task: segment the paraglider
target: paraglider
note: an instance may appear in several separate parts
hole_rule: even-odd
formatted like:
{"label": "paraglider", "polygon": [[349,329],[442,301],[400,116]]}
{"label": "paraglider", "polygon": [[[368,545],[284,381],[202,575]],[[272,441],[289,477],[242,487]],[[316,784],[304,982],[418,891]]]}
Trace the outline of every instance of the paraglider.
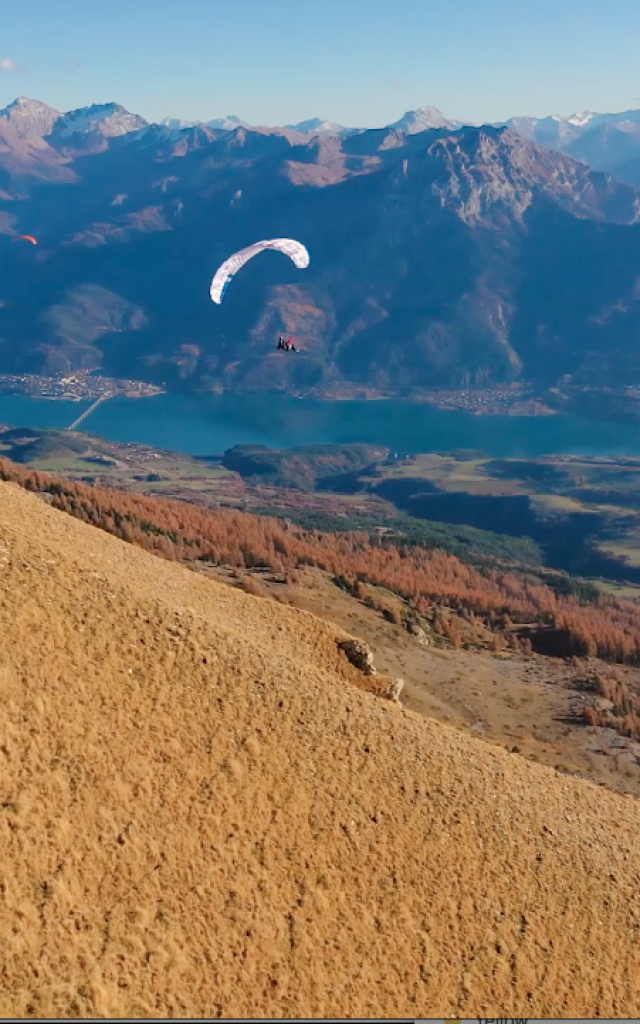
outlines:
{"label": "paraglider", "polygon": [[220,304],[232,279],[246,262],[263,251],[269,249],[278,251],[289,257],[298,269],[306,269],[309,265],[310,259],[308,251],[301,243],[291,239],[281,238],[261,241],[239,251],[226,260],[217,270],[210,287],[210,297],[215,303]]}
{"label": "paraglider", "polygon": [[38,244],[37,240],[33,235],[18,235],[11,241],[15,242],[21,240],[28,241],[34,245]]}
{"label": "paraglider", "polygon": [[278,341],[277,350],[299,352],[295,345],[292,336],[285,340],[283,335],[280,335]]}

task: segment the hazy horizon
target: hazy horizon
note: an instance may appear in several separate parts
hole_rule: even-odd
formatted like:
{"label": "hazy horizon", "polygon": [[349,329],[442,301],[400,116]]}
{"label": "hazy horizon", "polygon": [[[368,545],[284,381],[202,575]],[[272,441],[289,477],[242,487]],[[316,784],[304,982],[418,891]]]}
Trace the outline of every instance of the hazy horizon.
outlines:
{"label": "hazy horizon", "polygon": [[[282,120],[254,121],[244,116],[242,111],[230,110],[213,112],[209,115],[198,118],[182,113],[168,115],[155,119],[147,117],[138,109],[127,107],[128,112],[144,117],[150,124],[159,124],[166,120],[179,120],[185,123],[202,123],[229,118],[237,118],[255,127],[284,127],[288,124],[298,124],[318,118],[347,128],[362,129],[376,129],[399,120],[407,113],[427,107],[435,107],[434,104],[416,103],[411,106],[398,111],[389,121],[380,120],[371,124],[348,124],[339,121],[335,118],[311,111],[294,122],[286,122]],[[518,111],[505,118],[464,119],[452,117],[448,111],[437,108],[449,120],[458,121],[466,125],[494,124],[509,120],[510,117],[527,116],[542,118],[549,116],[559,116],[570,117],[580,113],[588,108],[584,108],[568,111],[549,110],[543,113],[532,114],[528,111]],[[17,93],[13,98],[2,105],[2,110],[21,98],[42,102],[64,114],[74,110],[115,103],[125,106],[117,96],[113,96],[109,99],[89,97],[75,106],[66,108],[56,107],[41,96]],[[593,112],[601,114],[619,114],[632,107],[617,109],[601,109]],[[640,108],[640,96],[636,102]]]}

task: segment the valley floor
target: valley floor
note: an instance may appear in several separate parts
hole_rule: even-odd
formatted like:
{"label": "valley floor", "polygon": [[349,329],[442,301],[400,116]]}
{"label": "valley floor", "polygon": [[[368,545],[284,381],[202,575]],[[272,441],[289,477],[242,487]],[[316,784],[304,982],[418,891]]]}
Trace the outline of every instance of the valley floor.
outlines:
{"label": "valley floor", "polygon": [[[585,692],[584,681],[591,675],[611,672],[611,667],[595,660],[570,660],[504,651],[499,654],[422,645],[420,641],[336,587],[329,576],[314,568],[298,571],[295,585],[275,581],[266,573],[255,574],[267,594],[294,607],[306,610],[367,641],[374,653],[376,665],[382,673],[405,679],[401,700],[404,706],[421,714],[456,726],[534,761],[605,786],[612,790],[640,797],[640,742],[607,728],[587,724],[584,709],[594,698]],[[614,671],[624,678],[632,692],[640,693],[640,669],[618,667]],[[208,571],[224,581],[234,582],[233,573],[221,567]]]}

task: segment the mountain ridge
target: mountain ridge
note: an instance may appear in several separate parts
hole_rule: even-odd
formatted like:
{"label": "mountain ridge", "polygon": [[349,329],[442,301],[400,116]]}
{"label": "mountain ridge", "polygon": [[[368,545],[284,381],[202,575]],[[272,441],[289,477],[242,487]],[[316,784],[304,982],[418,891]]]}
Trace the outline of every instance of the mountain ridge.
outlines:
{"label": "mountain ridge", "polygon": [[[526,115],[514,116],[505,121],[492,123],[494,127],[506,127],[536,144],[573,155],[599,170],[621,175],[621,180],[640,185],[640,179],[635,169],[635,161],[640,160],[640,110],[632,109],[615,113],[601,113],[585,110],[568,115],[555,114],[538,117]],[[0,112],[0,129],[3,121],[13,120],[22,138],[40,140],[55,130],[59,137],[75,137],[75,148],[83,138],[85,152],[99,145],[95,136],[104,138],[136,131],[149,125],[145,119],[130,113],[116,103],[96,104],[63,114],[36,100],[20,97]],[[413,134],[436,128],[456,129],[478,123],[447,118],[438,108],[428,105],[408,111],[400,118],[385,127]],[[214,130],[233,131],[238,128],[258,128],[234,114],[202,121],[191,121],[179,118],[166,117],[159,122],[159,127],[178,131],[203,125]],[[345,126],[318,116],[283,127],[308,136],[319,135],[349,136],[372,130]],[[99,112],[109,109],[111,114],[100,117]],[[87,144],[87,136],[94,136],[92,143]]]}
{"label": "mountain ridge", "polygon": [[[471,126],[412,132],[393,127],[339,136],[273,128],[218,130],[202,125],[180,130],[154,125],[114,135],[109,118],[125,116],[109,107],[80,120],[88,129],[57,141],[56,128],[35,147],[3,130],[7,149],[0,151],[0,240],[6,265],[0,312],[0,371],[51,372],[104,368],[111,376],[142,379],[173,389],[290,389],[298,392],[369,387],[396,394],[432,387],[461,387],[527,381],[545,389],[569,378],[575,384],[640,384],[640,361],[633,340],[640,313],[636,282],[640,274],[639,191],[560,153],[533,144],[505,127]],[[253,260],[238,274],[218,310],[208,302],[208,287],[215,268],[231,253],[261,237],[298,237],[312,252],[310,268],[301,273],[276,257]],[[301,349],[292,360],[274,351],[278,332],[296,335]],[[126,329],[108,330],[115,309],[126,310]],[[38,246],[12,244],[19,234],[36,235]]]}
{"label": "mountain ridge", "polygon": [[[539,117],[528,115],[515,115],[505,121],[481,121],[453,119],[447,117],[439,108],[429,104],[406,111],[399,119],[379,127],[396,128],[408,124],[421,126],[418,131],[433,127],[458,128],[464,126],[487,124],[512,128],[519,122],[527,137],[534,141],[541,141],[539,131],[544,135],[553,134],[553,125],[557,126],[556,131],[564,126],[570,126],[576,138],[581,132],[606,124],[614,126],[640,120],[640,109],[633,108],[618,112],[602,113],[585,110],[568,115],[552,114]],[[191,127],[203,123],[210,127],[231,130],[237,127],[251,128],[261,126],[234,115],[206,119],[192,120],[167,116],[157,122],[149,122],[135,114],[131,114],[117,103],[99,103],[62,113],[40,101],[21,96],[0,111],[0,118],[13,108],[22,108],[25,117],[31,109],[32,116],[37,117],[37,108],[42,108],[55,116],[72,119],[86,112],[103,108],[115,108],[133,118],[138,118],[146,124],[153,123],[168,127]],[[303,132],[318,131],[322,133],[333,130],[337,133],[369,131],[371,127],[347,127],[335,121],[315,116],[296,123],[269,126],[274,127],[284,127]]]}

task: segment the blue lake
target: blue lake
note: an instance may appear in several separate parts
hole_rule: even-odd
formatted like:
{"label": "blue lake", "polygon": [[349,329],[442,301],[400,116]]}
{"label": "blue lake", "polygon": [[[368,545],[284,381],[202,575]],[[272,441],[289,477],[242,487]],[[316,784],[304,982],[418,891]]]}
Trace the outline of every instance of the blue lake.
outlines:
{"label": "blue lake", "polygon": [[[294,399],[281,394],[253,394],[196,396],[164,394],[144,399],[115,398],[102,403],[84,422],[80,429],[112,441],[134,442],[195,455],[215,455],[238,443],[260,443],[275,447],[291,447],[304,444],[360,442],[378,443],[406,453],[476,448],[494,457],[533,457],[549,453],[640,455],[640,425],[588,421],[570,416],[540,417],[475,416],[459,411],[442,411],[428,405],[399,401],[324,402]],[[90,403],[44,400],[0,393],[0,424],[60,429],[69,426]]]}

